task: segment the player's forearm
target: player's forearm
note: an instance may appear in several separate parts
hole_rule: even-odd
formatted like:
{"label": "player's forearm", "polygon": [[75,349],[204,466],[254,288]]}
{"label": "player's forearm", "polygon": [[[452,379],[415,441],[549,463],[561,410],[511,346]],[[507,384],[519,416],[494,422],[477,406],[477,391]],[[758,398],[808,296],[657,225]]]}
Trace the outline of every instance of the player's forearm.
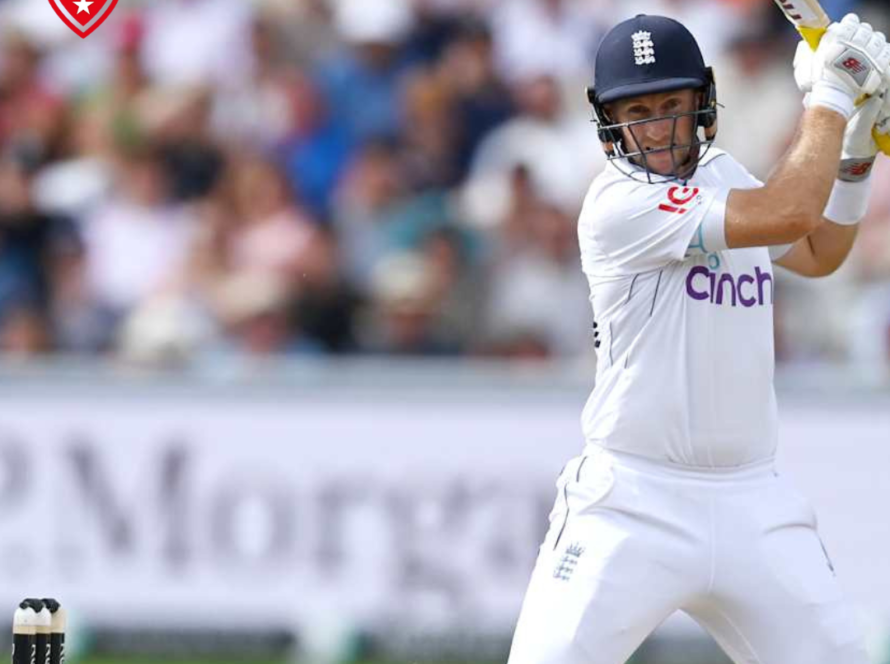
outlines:
{"label": "player's forearm", "polygon": [[727,200],[725,230],[726,243],[731,248],[793,244],[814,231],[819,225],[837,173],[837,166],[840,159],[843,134],[846,122],[843,116],[831,110],[817,107],[805,112],[793,144],[780,161],[763,188],[744,190],[732,190]]}
{"label": "player's forearm", "polygon": [[837,270],[850,254],[858,232],[858,225],[839,225],[825,219],[822,224],[812,233],[807,237],[820,270],[821,274],[816,276],[826,276]]}
{"label": "player's forearm", "polygon": [[770,177],[762,191],[771,216],[779,220],[790,220],[803,236],[811,233],[819,226],[837,174],[837,168],[840,158],[846,119],[836,112],[819,107],[805,111],[795,140]]}
{"label": "player's forearm", "polygon": [[842,226],[825,219],[822,224],[812,233],[795,243],[789,252],[778,260],[777,264],[805,277],[816,278],[828,276],[836,271],[844,262],[852,249],[857,233],[858,226]]}

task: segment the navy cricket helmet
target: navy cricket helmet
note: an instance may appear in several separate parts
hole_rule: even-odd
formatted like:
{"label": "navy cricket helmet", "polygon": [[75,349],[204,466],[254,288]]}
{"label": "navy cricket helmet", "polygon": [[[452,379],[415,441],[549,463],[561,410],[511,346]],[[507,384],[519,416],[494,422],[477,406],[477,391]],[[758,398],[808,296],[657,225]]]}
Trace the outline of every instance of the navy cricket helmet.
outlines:
{"label": "navy cricket helmet", "polygon": [[[688,179],[694,172],[701,158],[713,142],[717,131],[717,108],[716,89],[712,69],[706,66],[700,49],[693,35],[679,22],[663,16],[638,15],[615,26],[602,40],[595,59],[594,86],[587,90],[588,101],[592,104],[599,135],[609,160],[625,159],[645,170],[647,181],[652,182],[653,173],[648,167],[645,151],[628,151],[621,129],[628,129],[632,135],[634,128],[649,122],[673,119],[672,144],[657,151],[663,151],[690,148],[689,158],[682,164],[674,164],[673,175],[663,176],[669,180]],[[616,123],[609,115],[606,105],[619,100],[644,95],[682,90],[693,89],[699,91],[700,106],[692,112],[658,117],[632,122]],[[695,120],[692,144],[676,145],[674,140],[678,118],[692,115]],[[703,136],[699,137],[699,127],[703,130]]]}

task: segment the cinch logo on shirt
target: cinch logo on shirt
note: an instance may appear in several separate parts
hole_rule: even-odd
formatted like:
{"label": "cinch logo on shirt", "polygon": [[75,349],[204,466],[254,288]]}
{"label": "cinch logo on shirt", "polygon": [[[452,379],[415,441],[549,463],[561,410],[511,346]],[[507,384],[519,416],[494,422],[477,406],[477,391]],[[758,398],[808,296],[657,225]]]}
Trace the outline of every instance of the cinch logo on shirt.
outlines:
{"label": "cinch logo on shirt", "polygon": [[[714,272],[707,267],[699,265],[692,268],[687,275],[686,284],[687,293],[693,300],[706,301],[717,305],[730,304],[735,307],[739,304],[746,308],[773,303],[773,279],[771,274],[756,267],[753,275],[744,273],[736,277],[728,272],[720,273]],[[768,301],[766,290],[767,282],[769,286]]]}

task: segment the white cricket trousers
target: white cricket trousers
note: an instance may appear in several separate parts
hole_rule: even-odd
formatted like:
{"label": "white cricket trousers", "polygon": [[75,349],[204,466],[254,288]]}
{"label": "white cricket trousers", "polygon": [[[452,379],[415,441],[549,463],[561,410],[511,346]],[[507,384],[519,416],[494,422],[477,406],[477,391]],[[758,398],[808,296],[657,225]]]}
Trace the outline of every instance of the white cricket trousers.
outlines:
{"label": "white cricket trousers", "polygon": [[510,653],[509,664],[624,664],[647,636],[674,611],[683,610],[708,631],[736,664],[868,664],[862,631],[843,600],[831,564],[819,538],[813,508],[775,472],[772,461],[733,470],[693,471],[589,446],[586,454],[569,462],[557,481],[558,496],[525,598]]}

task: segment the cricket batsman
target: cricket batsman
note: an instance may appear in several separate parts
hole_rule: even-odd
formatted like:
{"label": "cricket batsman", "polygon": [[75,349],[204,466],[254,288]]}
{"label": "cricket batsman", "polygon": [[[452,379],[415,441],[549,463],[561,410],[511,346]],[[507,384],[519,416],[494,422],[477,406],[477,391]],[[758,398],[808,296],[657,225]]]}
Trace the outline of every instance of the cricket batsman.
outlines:
{"label": "cricket batsman", "polygon": [[706,629],[736,664],[868,664],[859,625],[843,599],[830,560],[820,540],[813,508],[775,470],[777,435],[773,336],[774,264],[810,278],[836,271],[847,256],[867,207],[871,167],[890,130],[890,49],[884,36],[853,14],[831,25],[814,54],[805,44],[795,59],[795,78],[807,98],[795,140],[764,184],[753,177],[731,155],[712,146],[717,131],[718,109],[714,79],[693,36],[678,21],[642,14],[616,26],[604,39],[595,60],[595,85],[588,92],[609,164],[588,190],[577,230],[594,313],[598,361],[596,384],[582,415],[586,444],[583,454],[567,463],[557,482],[558,493],[514,635],[509,664],[623,664],[661,622],[680,609]]}

